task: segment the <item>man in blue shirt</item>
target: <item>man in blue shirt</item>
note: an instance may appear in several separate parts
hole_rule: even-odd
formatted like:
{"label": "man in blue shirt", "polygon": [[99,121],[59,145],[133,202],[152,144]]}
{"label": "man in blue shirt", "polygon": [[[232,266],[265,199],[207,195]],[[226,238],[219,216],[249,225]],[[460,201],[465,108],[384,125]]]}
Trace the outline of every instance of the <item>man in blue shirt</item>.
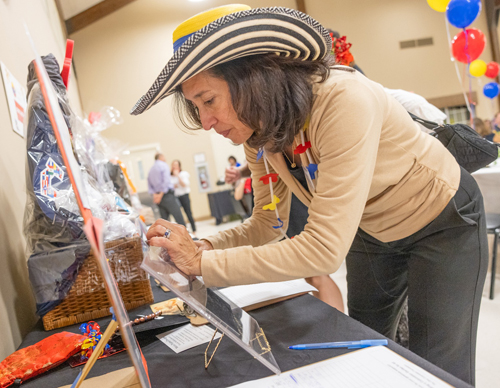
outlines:
{"label": "man in blue shirt", "polygon": [[180,207],[174,194],[174,188],[170,178],[170,169],[163,154],[159,153],[155,155],[155,162],[148,175],[148,192],[153,195],[153,201],[159,207],[161,218],[168,220],[171,213],[177,223],[185,226],[185,222],[181,212]]}

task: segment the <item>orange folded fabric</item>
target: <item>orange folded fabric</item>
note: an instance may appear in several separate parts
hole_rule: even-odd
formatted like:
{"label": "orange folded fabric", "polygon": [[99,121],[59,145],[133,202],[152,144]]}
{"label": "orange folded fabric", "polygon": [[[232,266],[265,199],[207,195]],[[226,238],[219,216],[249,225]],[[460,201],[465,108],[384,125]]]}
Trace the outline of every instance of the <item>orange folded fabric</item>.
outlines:
{"label": "orange folded fabric", "polygon": [[62,332],[53,335],[31,346],[19,350],[10,355],[0,363],[0,388],[7,387],[12,384],[17,380],[21,382],[25,381],[61,364],[81,349],[81,346],[86,337],[82,335],[66,332]]}

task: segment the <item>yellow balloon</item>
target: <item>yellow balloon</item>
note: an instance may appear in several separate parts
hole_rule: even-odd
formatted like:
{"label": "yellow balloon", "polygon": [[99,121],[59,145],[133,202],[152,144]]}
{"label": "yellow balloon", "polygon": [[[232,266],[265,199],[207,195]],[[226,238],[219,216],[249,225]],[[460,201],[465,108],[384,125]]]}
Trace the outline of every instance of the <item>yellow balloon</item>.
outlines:
{"label": "yellow balloon", "polygon": [[427,0],[428,5],[434,10],[440,12],[445,12],[448,4],[451,1],[449,0]]}
{"label": "yellow balloon", "polygon": [[487,69],[487,64],[482,60],[478,59],[470,63],[470,66],[469,71],[472,76],[476,77],[480,77],[484,75]]}

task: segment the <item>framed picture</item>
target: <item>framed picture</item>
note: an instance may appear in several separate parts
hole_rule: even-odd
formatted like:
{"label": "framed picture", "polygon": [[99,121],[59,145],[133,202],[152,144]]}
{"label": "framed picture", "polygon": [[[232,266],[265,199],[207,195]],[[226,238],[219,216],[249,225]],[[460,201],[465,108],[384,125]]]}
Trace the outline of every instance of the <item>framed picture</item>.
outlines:
{"label": "framed picture", "polygon": [[204,164],[199,164],[195,166],[197,177],[199,189],[200,192],[207,192],[211,191],[211,186],[209,177],[208,166],[205,162]]}
{"label": "framed picture", "polygon": [[198,154],[194,154],[194,160],[195,164],[199,164],[207,162],[206,161],[205,154],[203,153],[196,153]]}

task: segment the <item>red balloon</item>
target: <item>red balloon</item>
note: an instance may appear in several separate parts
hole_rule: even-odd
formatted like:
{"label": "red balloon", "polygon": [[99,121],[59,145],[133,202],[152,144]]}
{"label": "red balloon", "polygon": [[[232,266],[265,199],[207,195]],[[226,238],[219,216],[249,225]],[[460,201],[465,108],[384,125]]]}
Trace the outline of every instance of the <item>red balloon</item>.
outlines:
{"label": "red balloon", "polygon": [[489,78],[495,78],[498,74],[500,69],[500,65],[498,63],[494,62],[491,62],[487,64],[487,69],[485,73],[485,76]]}
{"label": "red balloon", "polygon": [[453,55],[456,60],[463,63],[469,63],[473,61],[479,57],[483,51],[486,44],[486,40],[484,35],[479,29],[471,28],[465,30],[467,34],[463,31],[456,35],[453,39],[451,45]]}

